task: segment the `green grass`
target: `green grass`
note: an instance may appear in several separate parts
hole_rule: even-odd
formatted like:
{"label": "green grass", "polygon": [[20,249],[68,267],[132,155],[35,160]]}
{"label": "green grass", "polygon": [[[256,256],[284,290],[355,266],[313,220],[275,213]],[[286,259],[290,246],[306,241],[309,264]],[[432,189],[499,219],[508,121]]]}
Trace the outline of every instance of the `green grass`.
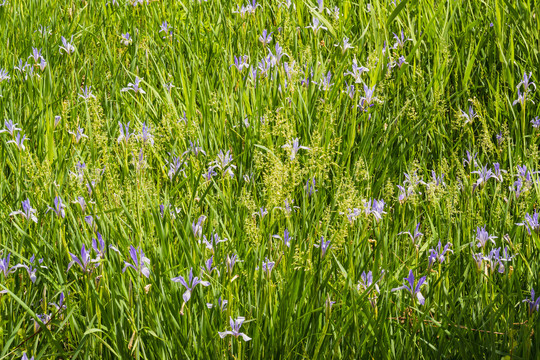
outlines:
{"label": "green grass", "polygon": [[[340,7],[340,19],[318,11],[316,2],[296,0],[290,10],[271,0],[244,17],[231,11],[244,4],[225,0],[193,1],[153,1],[133,6],[121,0],[117,6],[105,1],[9,1],[0,8],[0,65],[11,78],[0,82],[0,120],[12,119],[29,139],[20,152],[9,133],[0,133],[0,259],[11,253],[11,266],[43,258],[34,284],[22,267],[0,281],[0,359],[20,359],[24,351],[37,359],[70,358],[229,359],[499,358],[536,359],[540,353],[538,311],[530,315],[524,300],[538,283],[540,234],[516,225],[538,208],[538,185],[532,181],[518,198],[511,189],[521,164],[538,171],[540,132],[530,122],[538,113],[539,90],[529,92],[527,106],[513,105],[524,71],[539,81],[540,5],[533,1],[401,1],[397,6],[383,0],[363,1],[325,1],[326,8]],[[507,247],[513,257],[501,274],[485,262],[479,271],[471,254],[479,252],[475,238],[479,225],[498,238],[482,251]],[[247,69],[240,73],[232,66],[235,56],[249,55],[249,65],[256,66],[278,41],[288,55],[264,77],[251,82]],[[67,272],[71,252],[79,256],[82,245],[89,249],[98,232],[120,252],[109,249],[94,270],[85,274],[76,264]],[[379,99],[364,113],[358,106],[364,93],[360,82],[352,99],[343,91],[355,79],[342,75],[351,68],[353,58],[370,70],[361,77]],[[492,168],[495,161],[508,172],[473,190],[478,168],[463,165],[467,150],[477,154],[477,165]],[[149,279],[130,269],[122,272],[131,245],[141,248],[150,261]],[[401,285],[411,268],[417,279],[426,275],[423,306],[404,291],[390,291]],[[346,215],[369,199],[384,199],[386,204],[381,222],[362,212],[352,224]],[[209,182],[202,177],[219,152],[231,151],[234,177],[218,172]],[[48,65],[32,78],[13,69],[28,58],[34,47],[40,49]],[[186,305],[183,300],[184,286],[170,280],[191,270],[211,285],[198,285]],[[210,251],[192,233],[192,223],[205,214],[202,234],[209,237],[214,229],[225,241]],[[134,137],[119,143],[119,121],[137,134],[146,122],[156,142],[152,145]],[[403,185],[405,174],[415,174],[431,185],[414,185],[414,194],[400,203],[397,185]],[[428,269],[428,255],[438,242],[453,244],[445,261]],[[241,329],[252,341],[219,336],[238,315],[247,318]],[[37,223],[12,214],[26,198],[37,211]],[[381,292],[360,290],[358,286],[362,272],[372,271]],[[300,150],[293,161],[284,145],[296,138],[310,150]],[[65,219],[48,210],[57,195],[66,203]],[[413,231],[419,221],[422,233],[417,250],[403,231]],[[185,171],[168,177],[172,156],[180,156]],[[138,76],[146,94],[120,92]],[[200,274],[200,268],[212,255],[220,274]],[[59,51],[62,35],[77,48],[71,56]],[[479,116],[466,125],[459,112],[471,106]],[[331,88],[324,92],[315,83],[331,71]],[[197,141],[207,154],[183,154],[193,141]],[[402,29],[407,40],[403,48],[389,49]],[[316,246],[323,236],[332,242],[324,257]],[[264,29],[274,32],[268,48],[258,40]],[[287,228],[291,235],[290,248],[271,235],[282,235]],[[56,301],[63,292],[66,308],[59,312],[48,303]],[[434,186],[430,171],[444,175],[445,186]],[[261,270],[265,258],[277,262],[270,275]],[[328,30],[305,29],[316,16]],[[305,183],[315,177],[317,192],[308,197]],[[159,31],[163,20],[172,25],[172,38]],[[347,36],[354,47],[343,53],[338,46]],[[78,95],[88,85],[95,97],[86,101]],[[227,271],[227,258],[235,253],[241,261]],[[87,164],[81,182],[75,175],[78,162]],[[289,79],[282,64],[297,62]],[[121,34],[129,32],[133,44],[122,45]],[[297,206],[290,214],[283,210],[286,199]],[[77,126],[89,137],[74,141]],[[387,68],[402,55],[407,64]],[[218,298],[228,300],[226,311],[219,310]],[[44,313],[52,316],[44,325],[36,316]],[[72,201],[85,197],[86,211]],[[269,213],[263,218],[254,214],[263,206]],[[176,86],[169,92],[162,85],[170,81]],[[308,87],[300,82],[313,73]]]}

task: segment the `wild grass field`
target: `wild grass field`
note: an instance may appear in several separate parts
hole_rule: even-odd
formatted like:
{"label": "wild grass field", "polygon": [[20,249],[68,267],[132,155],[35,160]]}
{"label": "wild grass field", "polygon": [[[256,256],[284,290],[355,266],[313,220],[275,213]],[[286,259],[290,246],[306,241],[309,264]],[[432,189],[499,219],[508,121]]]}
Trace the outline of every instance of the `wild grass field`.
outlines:
{"label": "wild grass field", "polygon": [[235,2],[227,0],[0,0],[0,199],[0,359],[537,359],[540,355],[538,312],[540,225],[538,217],[540,141],[540,88],[540,3],[530,0],[395,0],[300,0]]}

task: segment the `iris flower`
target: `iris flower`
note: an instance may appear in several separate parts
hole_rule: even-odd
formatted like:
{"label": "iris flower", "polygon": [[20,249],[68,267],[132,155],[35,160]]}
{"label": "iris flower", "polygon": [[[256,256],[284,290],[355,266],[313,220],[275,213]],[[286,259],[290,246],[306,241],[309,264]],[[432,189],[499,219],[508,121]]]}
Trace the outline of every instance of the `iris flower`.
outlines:
{"label": "iris flower", "polygon": [[39,221],[38,220],[35,214],[37,213],[36,209],[32,208],[30,204],[30,200],[28,199],[23,201],[22,202],[22,211],[20,210],[15,211],[10,213],[10,216],[17,215],[21,215],[26,219],[32,220],[33,221],[37,223]]}
{"label": "iris flower", "polygon": [[140,78],[137,76],[136,75],[134,83],[128,83],[128,85],[126,88],[122,88],[121,91],[122,92],[132,91],[137,94],[138,93],[142,94],[146,94],[146,92],[142,89],[141,89],[139,85],[142,79],[144,78]]}
{"label": "iris flower", "polygon": [[4,121],[5,129],[1,129],[0,132],[1,133],[8,132],[12,137],[15,135],[15,131],[20,131],[23,129],[17,128],[17,123],[14,124],[11,119],[8,119]]}
{"label": "iris flower", "polygon": [[426,276],[421,277],[415,286],[415,278],[412,269],[411,269],[407,278],[404,278],[404,285],[397,288],[392,289],[391,292],[406,289],[404,290],[408,290],[413,298],[417,298],[420,304],[423,305],[425,301],[425,299],[420,291],[421,288],[424,284],[426,280]]}
{"label": "iris flower", "polygon": [[150,264],[150,260],[146,257],[142,249],[138,248],[138,249],[130,245],[130,251],[129,249],[130,254],[133,264],[124,261],[125,265],[122,271],[124,273],[129,266],[139,273],[143,275],[148,279],[150,275],[150,270],[149,268]]}
{"label": "iris flower", "polygon": [[188,281],[185,280],[184,277],[180,276],[170,279],[174,282],[180,282],[186,289],[186,290],[183,295],[183,299],[186,303],[190,300],[191,296],[191,294],[196,285],[201,284],[201,285],[206,287],[210,285],[211,284],[207,281],[203,281],[201,280],[197,277],[193,277],[193,268],[191,268],[190,271]]}
{"label": "iris flower", "polygon": [[245,320],[245,318],[243,317],[239,317],[235,320],[234,321],[231,316],[230,321],[230,325],[232,329],[231,331],[218,332],[220,338],[224,338],[228,335],[231,335],[237,338],[240,336],[242,337],[244,341],[249,341],[252,339],[244,333],[240,332],[240,328]]}
{"label": "iris flower", "polygon": [[416,227],[413,234],[407,231],[398,233],[397,235],[409,235],[410,239],[411,238],[413,245],[419,246],[416,243],[416,239],[424,235],[419,230],[421,223],[417,223]]}

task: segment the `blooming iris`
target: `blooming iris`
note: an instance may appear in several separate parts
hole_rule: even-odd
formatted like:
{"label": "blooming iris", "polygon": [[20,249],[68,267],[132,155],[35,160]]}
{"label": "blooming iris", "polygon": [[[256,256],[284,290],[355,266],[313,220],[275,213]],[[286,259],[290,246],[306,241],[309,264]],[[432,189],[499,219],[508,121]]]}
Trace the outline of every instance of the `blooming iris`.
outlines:
{"label": "blooming iris", "polygon": [[30,204],[30,199],[25,199],[27,200],[22,201],[22,211],[20,210],[15,211],[10,213],[10,216],[17,215],[22,215],[25,219],[29,219],[37,223],[38,221],[37,217],[36,217],[35,213],[37,213],[36,209],[32,208]]}
{"label": "blooming iris", "polygon": [[322,256],[324,257],[327,251],[331,246],[330,244],[331,240],[326,241],[324,240],[324,236],[321,236],[320,244],[314,244],[314,247],[322,249],[321,250]]}
{"label": "blooming iris", "polygon": [[392,289],[391,292],[405,289],[410,292],[413,299],[416,297],[421,305],[423,305],[425,301],[424,297],[420,291],[421,288],[424,284],[426,280],[426,276],[421,277],[415,287],[415,278],[412,269],[411,269],[407,278],[404,278],[404,285],[397,288]]}
{"label": "blooming iris", "polygon": [[498,238],[495,236],[489,235],[489,233],[485,230],[485,226],[483,227],[477,227],[477,231],[476,240],[478,240],[478,242],[477,246],[480,248],[484,248],[487,241],[491,241],[495,246],[495,242],[494,239]]}
{"label": "blooming iris", "polygon": [[235,320],[233,320],[231,316],[230,321],[230,325],[232,329],[231,331],[218,332],[219,335],[221,339],[222,338],[226,337],[227,335],[231,335],[237,338],[240,336],[242,337],[244,341],[249,341],[252,339],[244,333],[240,332],[240,328],[245,320],[245,318],[243,317],[239,317]]}
{"label": "blooming iris", "polygon": [[146,257],[142,249],[139,248],[137,249],[131,245],[129,251],[133,264],[124,261],[125,266],[122,271],[123,273],[129,266],[135,270],[139,273],[143,275],[148,279],[150,275],[150,270],[149,268],[150,264],[150,260]]}
{"label": "blooming iris", "polygon": [[196,285],[200,284],[206,287],[210,285],[211,284],[207,281],[203,281],[201,280],[197,277],[193,277],[193,268],[191,268],[190,271],[188,281],[185,280],[184,277],[180,276],[170,279],[174,282],[180,282],[186,289],[186,290],[183,295],[183,300],[187,303],[191,297],[191,294]]}
{"label": "blooming iris", "polygon": [[410,239],[411,238],[413,245],[419,246],[416,243],[416,239],[424,235],[419,230],[421,223],[417,223],[416,227],[413,234],[407,231],[398,233],[397,235],[409,235]]}
{"label": "blooming iris", "polygon": [[440,261],[438,262],[442,264],[444,261],[446,252],[454,252],[448,248],[452,245],[451,243],[447,243],[443,249],[441,249],[442,245],[440,241],[439,240],[437,247],[437,248],[433,249],[433,248],[429,250],[430,254],[428,258],[429,267],[431,267],[435,261]]}
{"label": "blooming iris", "polygon": [[126,88],[122,88],[121,91],[122,92],[132,91],[137,94],[138,93],[142,94],[146,94],[146,92],[142,89],[141,89],[139,85],[142,79],[144,78],[138,78],[140,77],[136,76],[134,82],[135,83],[128,83],[128,85]]}

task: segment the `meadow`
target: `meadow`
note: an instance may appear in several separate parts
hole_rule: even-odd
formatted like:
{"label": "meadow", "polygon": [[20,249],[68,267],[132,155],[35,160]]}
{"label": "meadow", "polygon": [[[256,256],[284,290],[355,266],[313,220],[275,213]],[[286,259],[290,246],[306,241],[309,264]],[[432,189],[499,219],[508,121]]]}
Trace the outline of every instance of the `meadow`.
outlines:
{"label": "meadow", "polygon": [[540,88],[540,4],[531,0],[395,0],[249,0],[0,0],[0,359],[537,359],[540,355],[538,312],[540,227],[538,216],[540,143]]}

